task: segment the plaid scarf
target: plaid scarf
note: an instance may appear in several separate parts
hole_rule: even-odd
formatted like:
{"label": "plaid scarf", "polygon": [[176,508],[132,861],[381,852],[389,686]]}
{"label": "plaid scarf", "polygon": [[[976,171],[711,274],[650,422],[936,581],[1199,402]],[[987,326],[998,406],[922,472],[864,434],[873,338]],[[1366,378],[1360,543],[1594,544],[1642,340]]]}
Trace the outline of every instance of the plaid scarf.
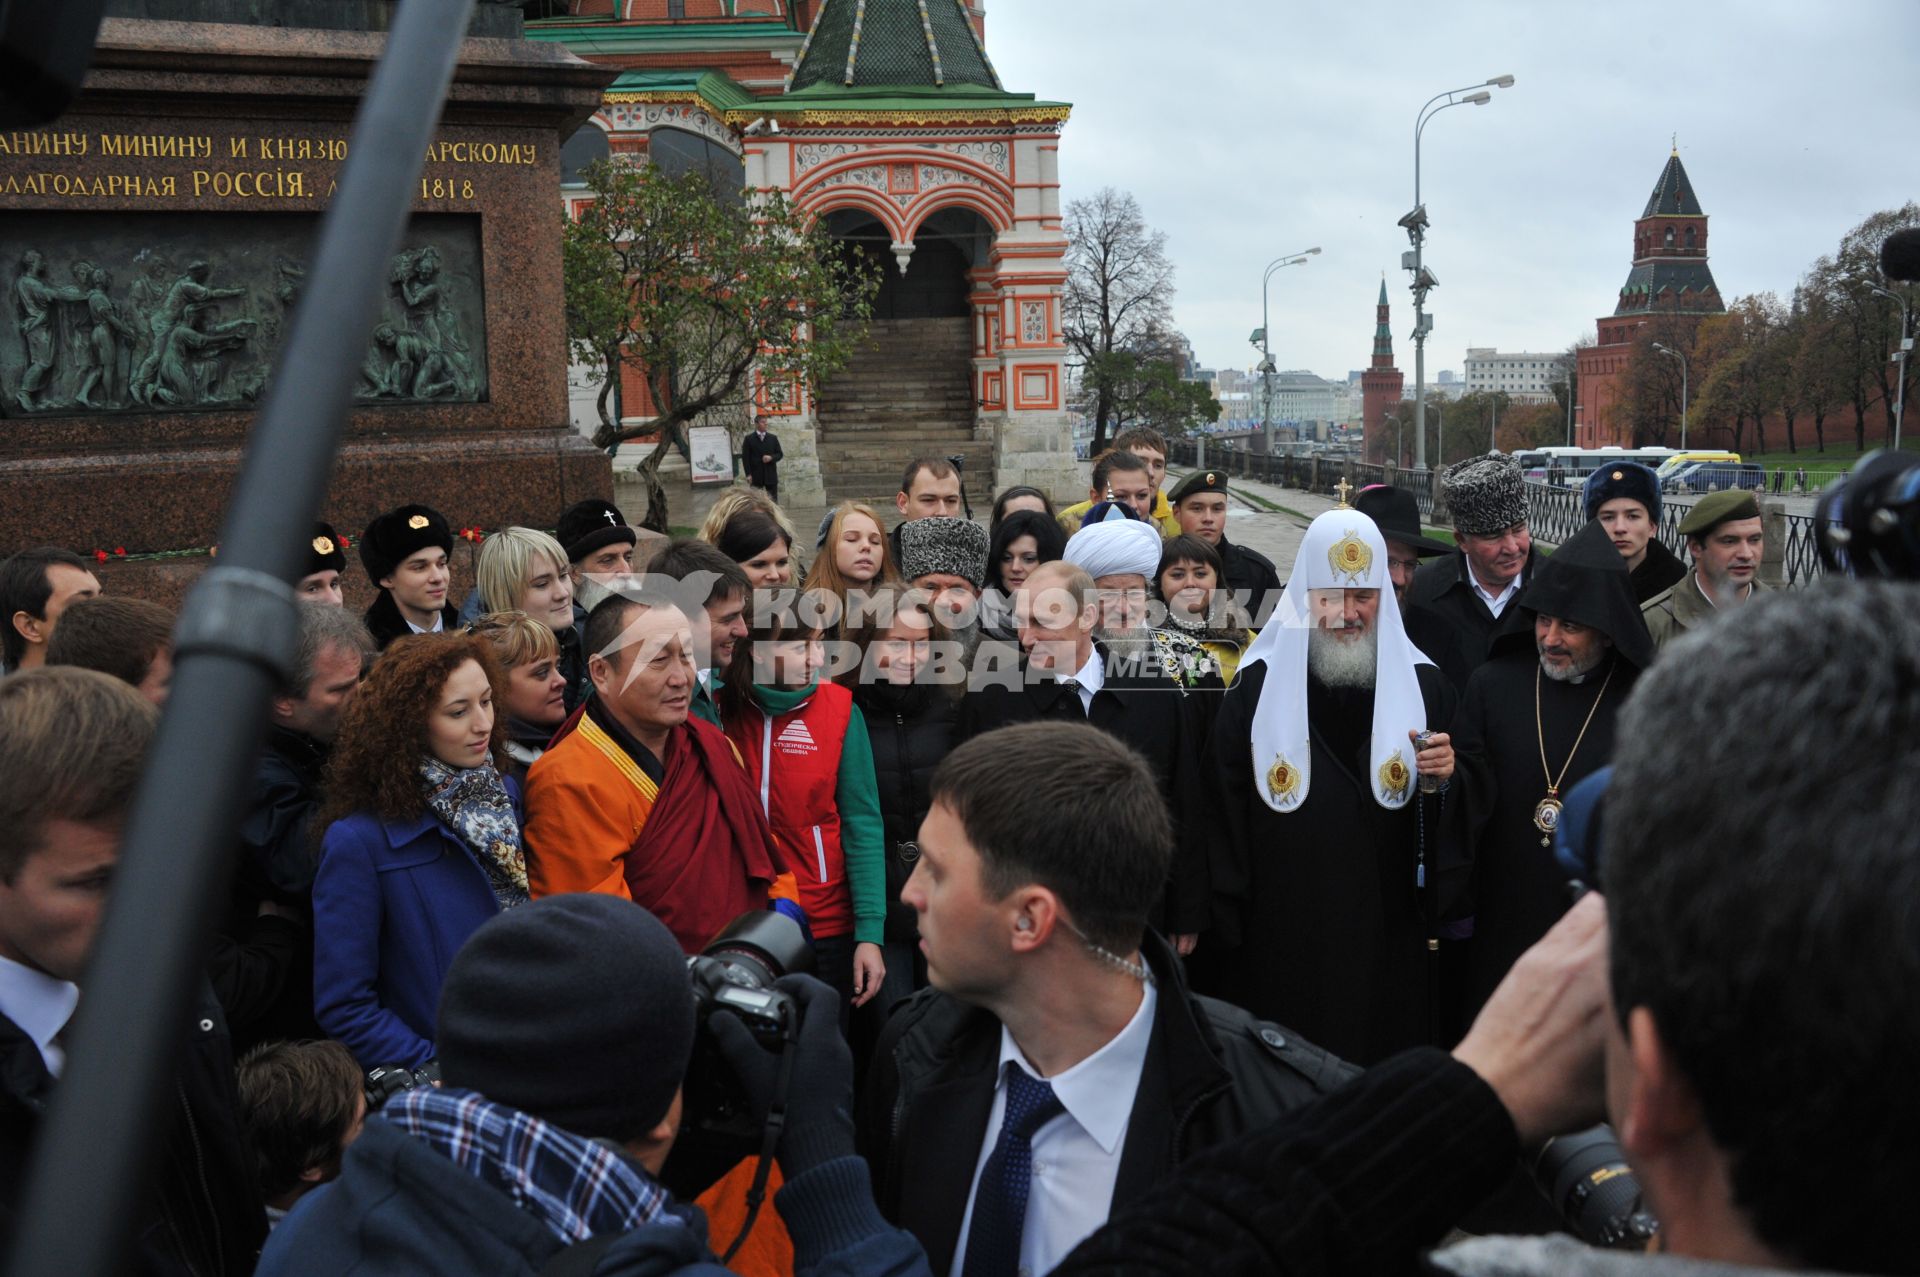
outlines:
{"label": "plaid scarf", "polygon": [[430,754],[420,762],[428,808],[454,831],[485,872],[499,907],[503,912],[530,899],[521,833],[506,786],[491,760],[471,769],[454,769]]}
{"label": "plaid scarf", "polygon": [[445,1088],[416,1088],[393,1098],[382,1111],[383,1118],[433,1148],[462,1169],[495,1186],[569,1245],[603,1233],[626,1231],[657,1220],[678,1221],[668,1210],[669,1194],[636,1165],[607,1146],[572,1133],[522,1111],[490,1101],[475,1091]]}

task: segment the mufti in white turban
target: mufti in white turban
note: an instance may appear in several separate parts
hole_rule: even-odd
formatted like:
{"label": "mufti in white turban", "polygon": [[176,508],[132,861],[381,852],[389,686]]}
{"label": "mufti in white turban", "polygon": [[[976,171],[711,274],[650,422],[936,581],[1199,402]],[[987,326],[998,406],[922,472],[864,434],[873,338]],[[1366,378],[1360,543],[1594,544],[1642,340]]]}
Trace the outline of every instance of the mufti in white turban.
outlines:
{"label": "mufti in white turban", "polygon": [[1268,668],[1253,717],[1251,762],[1257,791],[1276,812],[1291,812],[1306,801],[1312,779],[1307,697],[1309,643],[1314,626],[1309,591],[1325,589],[1370,589],[1384,592],[1375,622],[1376,662],[1368,780],[1376,802],[1385,809],[1403,808],[1414,790],[1414,755],[1409,733],[1425,729],[1426,710],[1415,669],[1416,664],[1434,664],[1406,638],[1388,575],[1386,544],[1373,520],[1358,511],[1342,508],[1319,515],[1307,530],[1279,605],[1241,661],[1240,670],[1264,661]]}
{"label": "mufti in white turban", "polygon": [[1111,509],[1104,520],[1086,525],[1068,539],[1064,553],[1065,560],[1079,566],[1097,581],[1104,577],[1123,575],[1137,575],[1150,581],[1158,570],[1163,541],[1156,524],[1127,518],[1117,509]]}

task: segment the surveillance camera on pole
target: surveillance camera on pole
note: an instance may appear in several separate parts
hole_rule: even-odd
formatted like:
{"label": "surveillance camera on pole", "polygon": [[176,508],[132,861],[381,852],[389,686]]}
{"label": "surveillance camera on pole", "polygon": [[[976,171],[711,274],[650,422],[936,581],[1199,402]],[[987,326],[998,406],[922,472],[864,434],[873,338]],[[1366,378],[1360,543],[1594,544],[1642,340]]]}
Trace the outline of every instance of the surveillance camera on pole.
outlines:
{"label": "surveillance camera on pole", "polygon": [[1417,268],[1413,287],[1423,292],[1437,286],[1438,282],[1437,277],[1430,269],[1423,265]]}

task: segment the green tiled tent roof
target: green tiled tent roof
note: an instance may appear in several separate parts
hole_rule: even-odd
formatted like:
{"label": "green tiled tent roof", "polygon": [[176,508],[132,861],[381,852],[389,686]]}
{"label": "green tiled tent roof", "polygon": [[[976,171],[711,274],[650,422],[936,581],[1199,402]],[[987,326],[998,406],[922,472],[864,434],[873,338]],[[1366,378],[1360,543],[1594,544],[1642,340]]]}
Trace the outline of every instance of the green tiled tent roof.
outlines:
{"label": "green tiled tent roof", "polygon": [[791,93],[817,85],[848,87],[937,87],[971,85],[999,91],[1002,87],[971,25],[962,0],[827,0],[817,17],[786,91]]}
{"label": "green tiled tent roof", "polygon": [[1675,150],[1663,171],[1641,217],[1666,216],[1705,216],[1694,193],[1689,179]]}

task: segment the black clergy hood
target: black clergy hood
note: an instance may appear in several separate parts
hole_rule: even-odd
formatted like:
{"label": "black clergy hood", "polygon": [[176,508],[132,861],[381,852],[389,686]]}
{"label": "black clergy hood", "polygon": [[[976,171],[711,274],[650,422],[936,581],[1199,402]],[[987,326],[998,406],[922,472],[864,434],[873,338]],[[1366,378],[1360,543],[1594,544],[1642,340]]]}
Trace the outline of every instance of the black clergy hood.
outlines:
{"label": "black clergy hood", "polygon": [[1494,654],[1514,650],[1532,650],[1534,616],[1542,613],[1596,628],[1612,640],[1616,654],[1640,671],[1648,669],[1657,650],[1636,603],[1626,562],[1598,521],[1590,521],[1549,555],[1540,555],[1532,579],[1526,583],[1491,649]]}

